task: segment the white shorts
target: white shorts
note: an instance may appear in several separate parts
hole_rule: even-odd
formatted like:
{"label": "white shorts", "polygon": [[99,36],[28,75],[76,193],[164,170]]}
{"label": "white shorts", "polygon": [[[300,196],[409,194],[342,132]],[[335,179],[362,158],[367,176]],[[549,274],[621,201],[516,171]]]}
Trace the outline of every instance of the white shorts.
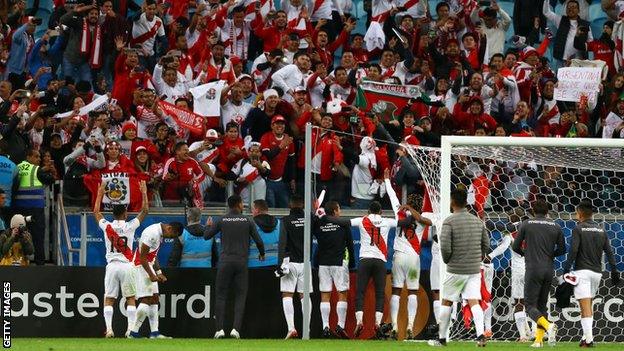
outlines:
{"label": "white shorts", "polygon": [[481,278],[479,273],[475,274],[457,274],[446,272],[446,273],[442,288],[442,299],[455,302],[461,302],[462,299],[467,300],[473,299],[476,300],[481,300],[481,293],[480,289],[481,285]]}
{"label": "white shorts", "polygon": [[578,284],[574,288],[574,295],[577,300],[580,299],[591,298],[595,297],[601,282],[602,277],[601,273],[594,272],[590,270],[580,270],[574,272],[578,280]]}
{"label": "white shorts", "polygon": [[[304,273],[304,264],[302,263],[288,262],[289,273],[285,275],[280,278],[280,291],[288,293],[294,293],[296,288],[296,292],[303,293]],[[310,279],[308,283],[311,293],[313,290],[312,285],[311,272],[310,273]]]}
{"label": "white shorts", "polygon": [[431,290],[440,290],[440,255],[438,254],[433,254],[432,252],[432,258],[430,270],[430,286]]}
{"label": "white shorts", "polygon": [[[157,282],[152,282],[150,279],[148,274],[142,266],[135,266],[134,268],[136,283],[136,297],[140,298],[153,296],[154,294],[158,294],[159,291]],[[153,270],[153,266],[150,262],[150,266]]]}
{"label": "white shorts", "polygon": [[511,292],[512,298],[517,300],[524,299],[525,272],[525,269],[514,269],[512,266],[511,273]]}
{"label": "white shorts", "polygon": [[395,251],[392,264],[392,288],[401,288],[405,285],[408,290],[418,290],[419,286],[420,268],[420,259],[418,255],[410,255]]}
{"label": "white shorts", "polygon": [[108,263],[106,267],[104,282],[104,289],[105,291],[104,296],[110,298],[117,298],[120,288],[123,297],[131,297],[135,295],[136,285],[131,272],[133,270],[133,266],[130,262],[113,261]]}
{"label": "white shorts", "polygon": [[333,288],[332,283],[335,285],[337,291],[340,292],[349,291],[349,271],[347,266],[326,266],[320,265],[318,274],[319,278],[319,292],[332,292]]}

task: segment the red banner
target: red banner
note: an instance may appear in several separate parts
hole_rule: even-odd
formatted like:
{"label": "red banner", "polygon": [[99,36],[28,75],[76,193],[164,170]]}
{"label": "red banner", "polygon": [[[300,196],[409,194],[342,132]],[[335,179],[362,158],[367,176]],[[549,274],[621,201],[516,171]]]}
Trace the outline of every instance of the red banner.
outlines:
{"label": "red banner", "polygon": [[[164,101],[159,101],[159,105],[165,114],[172,117],[180,128],[187,129],[194,135],[204,135],[205,127],[204,117],[193,112],[182,109],[174,105]],[[206,117],[206,123],[209,127],[213,125],[219,125],[218,117]],[[214,118],[214,122],[210,120]]]}

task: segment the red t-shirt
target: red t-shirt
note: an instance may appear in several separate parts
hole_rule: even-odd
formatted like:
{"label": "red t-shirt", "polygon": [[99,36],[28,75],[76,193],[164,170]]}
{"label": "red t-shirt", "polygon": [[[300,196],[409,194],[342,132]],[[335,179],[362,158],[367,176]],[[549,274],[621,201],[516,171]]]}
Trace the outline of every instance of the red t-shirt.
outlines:
{"label": "red t-shirt", "polygon": [[202,176],[203,171],[196,160],[190,158],[183,162],[179,162],[175,160],[168,165],[168,169],[164,170],[169,174],[174,174],[178,176],[174,180],[165,182],[164,187],[164,199],[180,199],[179,190],[182,187],[186,187],[195,176]]}
{"label": "red t-shirt", "polygon": [[[294,144],[295,143],[291,143],[287,149],[280,150],[279,154],[272,159],[268,160],[271,168],[269,176],[269,179],[273,180],[277,180],[283,177],[284,175],[287,160],[289,156],[294,156],[295,151]],[[275,136],[273,132],[267,132],[262,136],[260,141],[261,147],[263,152],[268,151],[275,148],[278,148],[286,134],[285,134],[279,139]]]}

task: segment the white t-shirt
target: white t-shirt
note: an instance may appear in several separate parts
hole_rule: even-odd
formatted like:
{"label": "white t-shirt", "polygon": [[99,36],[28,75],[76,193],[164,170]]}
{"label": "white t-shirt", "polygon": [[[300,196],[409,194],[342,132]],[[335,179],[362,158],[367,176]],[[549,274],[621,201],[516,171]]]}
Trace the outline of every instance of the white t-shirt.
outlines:
{"label": "white t-shirt", "polygon": [[252,109],[252,105],[244,101],[238,106],[234,104],[229,100],[223,105],[222,104],[221,113],[222,121],[223,125],[223,129],[226,130],[226,126],[228,122],[235,121],[240,127],[245,120],[249,111]]}
{"label": "white t-shirt", "polygon": [[[374,258],[382,260],[385,262],[387,261],[387,255],[388,235],[391,228],[397,228],[397,220],[393,218],[385,218],[376,214],[371,214],[360,218],[354,218],[350,220],[352,226],[357,226],[360,232],[360,250],[359,255],[360,259],[365,258]],[[369,230],[378,231],[383,242],[373,242],[373,239]],[[367,229],[364,224],[367,217],[369,219],[373,227]],[[381,251],[380,246],[386,246],[386,254]]]}
{"label": "white t-shirt", "polygon": [[106,234],[106,228],[110,225],[115,232],[119,235],[120,240],[124,240],[129,249],[132,250],[136,228],[137,230],[140,225],[140,221],[136,218],[128,222],[121,220],[114,220],[110,222],[105,219],[101,219],[98,224],[100,228],[104,233],[106,252],[106,259],[108,264],[114,261],[129,262],[129,260],[125,255],[114,248],[113,244]]}
{"label": "white t-shirt", "polygon": [[[219,155],[218,148],[212,147],[211,149],[207,149],[200,152],[196,155],[195,159],[199,162],[203,162],[209,164],[213,163]],[[202,147],[204,141],[197,141],[189,146],[189,151],[193,151],[197,150]]]}

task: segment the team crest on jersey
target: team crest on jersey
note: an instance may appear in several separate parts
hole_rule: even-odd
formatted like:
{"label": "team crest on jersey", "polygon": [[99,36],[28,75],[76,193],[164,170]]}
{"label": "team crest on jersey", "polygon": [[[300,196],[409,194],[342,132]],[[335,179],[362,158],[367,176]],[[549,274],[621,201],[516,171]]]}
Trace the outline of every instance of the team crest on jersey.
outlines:
{"label": "team crest on jersey", "polygon": [[109,198],[111,202],[125,202],[129,191],[128,187],[127,182],[125,182],[119,178],[114,177],[109,180],[105,187],[105,195]]}
{"label": "team crest on jersey", "polygon": [[214,100],[216,97],[216,90],[215,88],[211,88],[207,91],[206,96],[207,94],[207,99],[212,100]]}

